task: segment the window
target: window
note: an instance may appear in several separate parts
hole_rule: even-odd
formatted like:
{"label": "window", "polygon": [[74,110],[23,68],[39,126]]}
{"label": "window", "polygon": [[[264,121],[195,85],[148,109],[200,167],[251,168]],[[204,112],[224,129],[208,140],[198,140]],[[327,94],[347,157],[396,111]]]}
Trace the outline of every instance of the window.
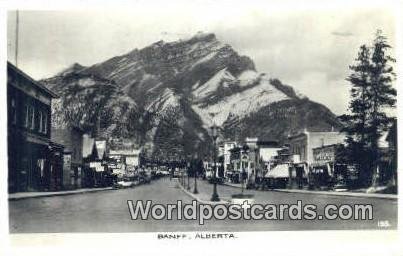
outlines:
{"label": "window", "polygon": [[45,134],[47,133],[47,118],[46,111],[40,111],[38,112],[39,114],[39,132]]}
{"label": "window", "polygon": [[46,134],[47,134],[47,126],[48,122],[47,119],[48,115],[47,117],[47,112],[44,112],[43,119],[43,133]]}
{"label": "window", "polygon": [[33,130],[35,127],[35,110],[33,106],[30,106],[29,109],[30,109],[29,114],[30,125],[30,129]]}
{"label": "window", "polygon": [[24,127],[27,128],[29,127],[29,106],[27,105],[25,105],[25,114]]}
{"label": "window", "polygon": [[43,115],[42,111],[39,111],[39,132],[43,132]]}
{"label": "window", "polygon": [[17,116],[16,101],[13,97],[11,100],[11,109],[10,118],[13,125],[14,123],[14,126],[17,122]]}

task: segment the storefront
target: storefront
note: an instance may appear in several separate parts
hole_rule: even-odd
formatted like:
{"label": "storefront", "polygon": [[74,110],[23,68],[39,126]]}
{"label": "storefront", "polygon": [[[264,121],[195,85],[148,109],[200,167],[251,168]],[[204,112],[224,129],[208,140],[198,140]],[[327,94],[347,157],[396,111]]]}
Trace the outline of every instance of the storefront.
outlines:
{"label": "storefront", "polygon": [[334,170],[336,150],[336,144],[332,144],[334,145],[329,145],[316,148],[313,148],[313,158],[314,160],[311,166],[309,174],[309,185],[311,189],[325,189],[329,188],[333,185],[335,176],[334,174]]}
{"label": "storefront", "polygon": [[338,186],[354,187],[356,182],[358,178],[358,170],[355,166],[344,163],[337,157],[342,149],[340,144],[335,144],[314,148],[313,153],[314,161],[311,166],[309,176],[309,184],[312,189],[329,189],[337,185]]}
{"label": "storefront", "polygon": [[273,168],[265,175],[264,180],[264,184],[271,188],[286,188],[289,180],[289,164],[279,164]]}
{"label": "storefront", "polygon": [[290,164],[289,173],[289,185],[288,183],[289,188],[296,188],[301,189],[306,185],[308,184],[308,163],[304,162],[299,162],[295,163],[295,162]]}
{"label": "storefront", "polygon": [[21,143],[17,144],[9,149],[17,154],[11,159],[9,159],[9,164],[13,171],[9,179],[10,192],[41,191],[51,191],[60,190],[62,187],[62,176],[63,146],[56,144],[42,144],[25,141],[21,141]]}
{"label": "storefront", "polygon": [[310,169],[308,181],[309,181],[309,188],[312,189],[324,189],[328,188],[331,184],[333,174],[332,171],[332,167],[330,167],[328,163],[326,164],[315,164],[315,163],[311,165],[311,169]]}

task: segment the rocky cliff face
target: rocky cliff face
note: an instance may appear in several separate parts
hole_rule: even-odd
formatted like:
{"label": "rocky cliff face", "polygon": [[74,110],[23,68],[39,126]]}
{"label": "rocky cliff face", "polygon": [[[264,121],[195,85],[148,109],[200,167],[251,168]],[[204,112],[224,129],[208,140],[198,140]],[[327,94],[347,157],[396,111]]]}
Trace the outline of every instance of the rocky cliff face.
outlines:
{"label": "rocky cliff face", "polygon": [[222,137],[233,139],[249,136],[258,136],[265,139],[284,140],[289,133],[306,128],[314,130],[327,130],[340,127],[336,117],[324,106],[310,100],[279,80],[257,71],[253,62],[249,57],[239,55],[232,47],[217,40],[214,34],[198,34],[189,39],[173,42],[160,41],[142,49],[136,49],[128,53],[88,67],[75,64],[54,77],[43,81],[49,87],[63,96],[54,107],[55,124],[73,122],[78,123],[89,130],[94,130],[96,116],[101,116],[101,128],[116,136],[132,137],[148,148],[150,153],[163,157],[176,157],[196,150],[201,154],[206,154],[209,150],[205,141],[209,140],[208,129],[213,123],[223,127]]}

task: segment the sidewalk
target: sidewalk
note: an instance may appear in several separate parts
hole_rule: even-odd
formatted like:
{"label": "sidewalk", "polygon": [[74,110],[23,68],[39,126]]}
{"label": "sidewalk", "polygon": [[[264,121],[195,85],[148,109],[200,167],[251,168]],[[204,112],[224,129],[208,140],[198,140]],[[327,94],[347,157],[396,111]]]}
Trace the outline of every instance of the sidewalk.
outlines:
{"label": "sidewalk", "polygon": [[231,200],[229,197],[220,197],[221,200],[217,202],[211,201],[212,192],[211,187],[206,187],[205,181],[198,179],[197,182],[198,194],[194,194],[193,192],[194,186],[194,178],[190,178],[189,181],[190,186],[190,190],[186,190],[187,184],[187,178],[185,187],[182,186],[180,179],[177,180],[180,189],[189,196],[196,200],[197,201],[202,204],[208,204],[212,205],[221,204],[229,204]]}
{"label": "sidewalk", "polygon": [[[316,191],[312,190],[294,189],[274,189],[271,191],[275,191],[289,193],[298,193],[313,194],[317,194],[328,195],[357,197],[372,198],[389,199],[393,200],[397,200],[398,199],[398,195],[392,194],[379,194],[371,193],[351,192],[347,192],[325,191]],[[238,188],[241,188],[241,184],[235,184],[226,182],[222,185],[230,186]]]}
{"label": "sidewalk", "polygon": [[18,200],[32,198],[46,197],[59,196],[70,195],[75,194],[88,193],[102,191],[108,190],[112,190],[112,187],[106,187],[102,188],[88,188],[72,190],[64,191],[44,192],[22,192],[9,194],[8,200]]}

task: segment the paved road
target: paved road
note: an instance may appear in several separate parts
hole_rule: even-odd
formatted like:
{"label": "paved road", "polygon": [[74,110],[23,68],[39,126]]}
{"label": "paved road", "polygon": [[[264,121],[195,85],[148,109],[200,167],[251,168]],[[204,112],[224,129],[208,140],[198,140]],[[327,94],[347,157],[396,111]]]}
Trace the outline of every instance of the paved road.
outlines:
{"label": "paved road", "polygon": [[[316,204],[319,214],[323,214],[324,207],[328,204],[334,204],[338,206],[345,204],[353,205],[356,204],[371,204],[373,207],[373,220],[363,220],[359,221],[355,220],[308,220],[302,221],[296,220],[268,221],[271,223],[264,223],[262,227],[258,226],[263,223],[259,222],[255,225],[256,230],[291,230],[320,229],[332,230],[337,229],[385,229],[385,227],[378,227],[378,221],[387,221],[390,225],[388,229],[397,229],[397,200],[373,198],[365,198],[341,196],[332,195],[291,193],[271,191],[244,190],[244,194],[254,194],[255,203],[266,204],[296,204],[298,200],[302,200],[302,204]],[[240,193],[242,189],[224,185],[218,186],[218,192],[221,199],[227,200],[231,200],[230,195]],[[212,184],[199,180],[198,183],[198,188],[200,192],[208,194],[203,196],[206,199],[211,197],[212,189]],[[193,182],[190,178],[190,185],[193,190]],[[255,223],[251,223],[253,227]]]}
{"label": "paved road", "polygon": [[[345,203],[370,203],[374,205],[374,221],[344,221],[340,220],[328,221],[311,220],[299,221],[289,219],[280,221],[266,220],[253,221],[247,220],[208,220],[205,225],[198,225],[198,221],[178,220],[174,212],[174,220],[131,220],[127,205],[127,200],[151,200],[155,203],[168,204],[181,200],[185,203],[190,203],[192,199],[177,187],[175,182],[168,179],[154,181],[149,185],[144,185],[129,189],[107,191],[83,194],[51,197],[26,199],[14,201],[9,201],[10,223],[10,233],[60,232],[121,232],[196,231],[258,231],[281,230],[330,229],[378,229],[378,220],[388,220],[392,228],[396,227],[397,202],[393,200],[377,199],[367,199],[317,195],[274,192],[253,191],[257,202],[278,203],[294,203],[298,200],[302,200],[304,204],[309,203],[317,203],[319,208],[328,203],[340,204]],[[239,192],[239,189],[226,186],[219,186],[219,194],[228,195]],[[211,191],[211,185],[200,181],[199,186],[201,191]]]}

